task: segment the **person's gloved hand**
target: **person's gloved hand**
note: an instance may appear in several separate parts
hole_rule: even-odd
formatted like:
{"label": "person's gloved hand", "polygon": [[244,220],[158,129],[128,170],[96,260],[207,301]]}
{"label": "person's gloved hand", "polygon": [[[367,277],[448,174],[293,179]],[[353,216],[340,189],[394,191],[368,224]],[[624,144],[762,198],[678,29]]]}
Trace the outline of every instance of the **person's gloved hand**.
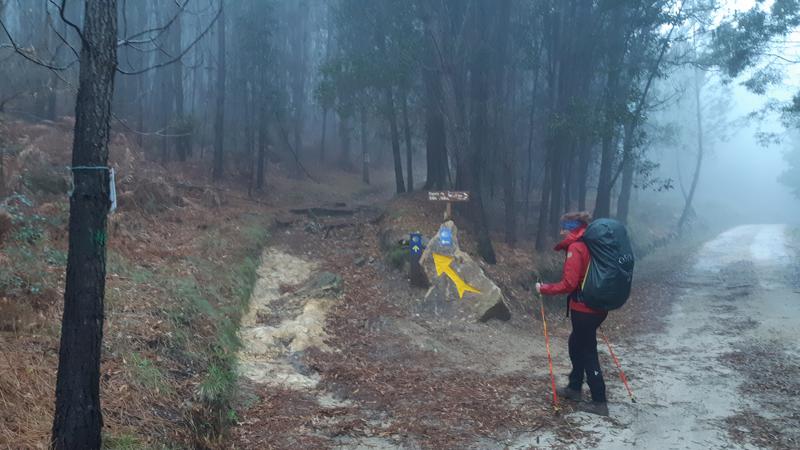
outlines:
{"label": "person's gloved hand", "polygon": [[542,283],[538,282],[535,285],[535,289],[538,294],[541,294],[541,289]]}

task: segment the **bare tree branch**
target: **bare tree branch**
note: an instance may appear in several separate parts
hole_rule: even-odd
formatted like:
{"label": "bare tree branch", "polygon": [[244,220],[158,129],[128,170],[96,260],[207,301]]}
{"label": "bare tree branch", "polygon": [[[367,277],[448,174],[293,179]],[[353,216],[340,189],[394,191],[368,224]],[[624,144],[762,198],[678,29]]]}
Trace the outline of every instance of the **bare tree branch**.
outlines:
{"label": "bare tree branch", "polygon": [[[69,48],[75,57],[77,62],[80,58],[79,51],[72,46],[67,40],[66,37],[61,34],[53,25],[52,21],[48,19],[48,24],[50,28],[56,35],[63,44]],[[49,11],[48,13],[48,18],[50,18]]]}
{"label": "bare tree branch", "polygon": [[[187,54],[195,45],[199,41],[208,34],[214,25],[220,18],[222,11],[222,7],[221,3],[214,17],[203,31],[188,45],[176,56],[168,60],[139,70],[131,71],[127,71],[117,68],[118,72],[125,75],[135,75],[145,73],[149,71],[169,65],[181,60],[183,56]],[[190,0],[186,0],[187,3]]]}
{"label": "bare tree branch", "polygon": [[60,17],[62,21],[68,25],[77,33],[81,40],[82,45],[86,45],[86,40],[84,36],[80,27],[68,19],[67,18],[65,12],[65,6],[66,0],[61,0],[60,5],[55,2],[55,0],[48,0],[50,4],[56,7],[59,12]]}
{"label": "bare tree branch", "polygon": [[0,20],[0,26],[10,42],[11,48],[18,54],[27,60],[35,64],[49,69],[55,71],[63,71],[69,69],[78,60],[76,60],[65,66],[56,66],[51,63],[47,63],[39,58],[34,54],[25,50],[18,45],[2,20]]}
{"label": "bare tree branch", "polygon": [[[190,0],[185,0],[182,5],[176,0],[175,2],[179,9],[177,13],[167,21],[164,25],[139,32],[118,42],[118,46],[123,46],[128,45],[131,43],[142,44],[151,42],[159,38],[177,19],[183,12]],[[155,36],[145,40],[136,40],[136,38],[150,34],[157,32],[159,33]]]}

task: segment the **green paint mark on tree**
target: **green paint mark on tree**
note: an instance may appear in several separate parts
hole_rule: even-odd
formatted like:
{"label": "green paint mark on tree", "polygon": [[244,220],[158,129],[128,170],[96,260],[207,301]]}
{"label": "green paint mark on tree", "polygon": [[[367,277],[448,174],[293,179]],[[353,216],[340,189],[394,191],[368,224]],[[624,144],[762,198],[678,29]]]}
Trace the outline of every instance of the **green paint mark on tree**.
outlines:
{"label": "green paint mark on tree", "polygon": [[105,246],[107,241],[107,237],[106,232],[101,230],[97,230],[94,234],[94,244],[98,246],[104,247]]}

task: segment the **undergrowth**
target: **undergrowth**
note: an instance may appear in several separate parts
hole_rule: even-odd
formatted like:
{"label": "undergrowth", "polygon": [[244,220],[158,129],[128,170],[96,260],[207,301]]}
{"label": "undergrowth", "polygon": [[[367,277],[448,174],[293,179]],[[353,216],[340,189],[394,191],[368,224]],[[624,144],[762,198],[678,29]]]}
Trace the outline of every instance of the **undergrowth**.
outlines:
{"label": "undergrowth", "polygon": [[[162,289],[169,300],[160,312],[170,325],[171,337],[162,351],[172,360],[178,360],[197,371],[199,378],[193,392],[183,394],[192,397],[193,407],[185,411],[185,419],[193,435],[193,447],[217,446],[223,441],[227,428],[236,420],[232,403],[237,383],[236,355],[241,346],[237,331],[240,319],[246,310],[256,278],[260,254],[268,239],[267,221],[262,217],[246,216],[235,230],[211,230],[204,236],[199,237],[199,251],[193,256],[182,261],[181,267],[171,268],[146,269],[119,262],[117,268],[124,271],[124,275],[137,283],[146,280]],[[149,390],[158,392],[165,389],[161,373],[153,362],[135,355],[132,359],[136,379]],[[186,275],[186,266],[192,267]]]}
{"label": "undergrowth", "polygon": [[[181,448],[219,448],[224,443],[227,430],[236,419],[233,403],[237,380],[236,356],[242,345],[237,332],[241,316],[245,313],[257,276],[260,254],[267,242],[269,221],[266,216],[247,214],[234,218],[220,229],[210,227],[195,237],[192,250],[166,264],[150,265],[110,249],[108,257],[109,275],[126,282],[119,288],[107,289],[107,308],[109,321],[120,324],[113,329],[119,330],[134,326],[140,334],[138,339],[108,341],[116,353],[124,355],[126,377],[142,397],[165,399],[145,406],[157,415],[159,408],[166,407],[181,417]],[[107,448],[152,448],[128,446],[128,442],[159,442],[165,445],[175,445],[170,436],[149,430],[138,433],[141,426],[130,424],[124,428],[129,434],[114,437],[114,445]],[[126,320],[140,320],[141,313],[129,311],[132,302],[151,302],[142,311],[154,316],[163,328],[156,331],[141,330],[142,323],[122,325]],[[153,291],[145,295],[138,295],[137,290]]]}
{"label": "undergrowth", "polygon": [[42,310],[58,300],[57,292],[60,284],[59,273],[63,273],[66,265],[66,252],[62,245],[51,238],[51,230],[55,227],[60,226],[66,221],[64,209],[58,211],[56,216],[46,217],[37,214],[33,202],[20,194],[7,198],[2,208],[11,218],[11,228],[0,244],[1,256],[9,260],[11,264],[0,264],[0,298],[8,299],[16,310],[13,314],[5,310],[0,316],[0,330],[17,330],[17,322],[36,311]]}

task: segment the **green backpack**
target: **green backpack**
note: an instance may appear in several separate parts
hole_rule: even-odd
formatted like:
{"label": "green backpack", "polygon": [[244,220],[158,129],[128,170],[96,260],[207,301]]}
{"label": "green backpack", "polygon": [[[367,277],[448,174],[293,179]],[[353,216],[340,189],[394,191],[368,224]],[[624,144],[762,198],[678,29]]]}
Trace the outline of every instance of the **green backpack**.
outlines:
{"label": "green backpack", "polygon": [[587,245],[590,253],[590,262],[579,293],[581,301],[593,308],[608,311],[620,308],[625,304],[630,295],[635,258],[625,225],[613,219],[599,219],[592,222],[587,228],[581,240]]}

